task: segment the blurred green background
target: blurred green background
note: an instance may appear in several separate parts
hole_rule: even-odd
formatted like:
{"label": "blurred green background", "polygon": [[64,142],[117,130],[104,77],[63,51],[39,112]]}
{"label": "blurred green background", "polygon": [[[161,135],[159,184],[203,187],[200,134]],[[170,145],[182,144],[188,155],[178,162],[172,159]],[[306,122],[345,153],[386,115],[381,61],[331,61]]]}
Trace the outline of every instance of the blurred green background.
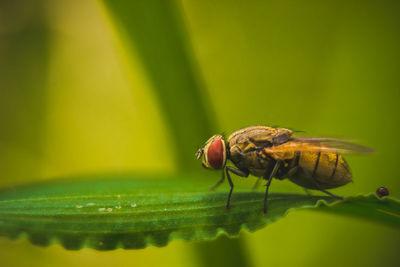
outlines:
{"label": "blurred green background", "polygon": [[[377,150],[375,155],[346,157],[353,171],[354,183],[332,191],[344,196],[371,192],[381,185],[388,187],[392,196],[400,197],[400,183],[398,167],[400,108],[400,5],[398,1],[226,1],[137,1],[111,0],[99,1],[3,0],[0,4],[0,187],[78,174],[114,172],[152,172],[160,175],[189,172],[202,172],[212,186],[220,174],[204,171],[194,157],[195,150],[213,133],[229,133],[242,127],[258,124],[288,127],[318,136],[350,137]],[[42,248],[33,246],[25,238],[15,241],[0,237],[0,266],[145,266],[150,265],[173,266],[205,266],[212,263],[222,266],[230,261],[227,256],[238,257],[249,266],[396,266],[400,244],[400,230],[361,220],[309,211],[298,211],[256,233],[243,232],[239,238],[231,242],[223,238],[213,242],[192,242],[174,241],[165,248],[147,248],[143,250],[99,252],[89,249],[66,251],[59,245]],[[274,181],[270,189],[275,192],[302,192],[301,188],[286,181]],[[234,183],[250,189],[255,179],[236,178]]]}

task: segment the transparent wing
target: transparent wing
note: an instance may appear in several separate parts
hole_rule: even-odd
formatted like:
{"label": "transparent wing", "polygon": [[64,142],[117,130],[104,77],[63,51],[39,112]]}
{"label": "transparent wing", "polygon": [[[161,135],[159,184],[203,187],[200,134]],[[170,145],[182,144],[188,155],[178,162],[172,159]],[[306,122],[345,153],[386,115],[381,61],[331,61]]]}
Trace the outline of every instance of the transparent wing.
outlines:
{"label": "transparent wing", "polygon": [[326,152],[332,153],[347,154],[368,154],[376,152],[368,147],[342,140],[333,138],[315,137],[293,137],[290,141],[285,143],[281,145],[265,148],[265,151],[269,153],[284,153],[292,151]]}

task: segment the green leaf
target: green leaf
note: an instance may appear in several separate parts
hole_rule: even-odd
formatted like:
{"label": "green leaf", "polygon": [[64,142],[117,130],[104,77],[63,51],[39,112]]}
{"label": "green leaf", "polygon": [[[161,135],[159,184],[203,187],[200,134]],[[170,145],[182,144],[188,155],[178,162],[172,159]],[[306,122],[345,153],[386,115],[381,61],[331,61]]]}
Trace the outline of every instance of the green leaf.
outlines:
{"label": "green leaf", "polygon": [[371,194],[348,197],[343,201],[338,201],[331,204],[321,203],[317,206],[319,211],[331,212],[336,214],[347,215],[355,217],[359,217],[383,223],[394,226],[400,227],[400,201],[396,199],[389,197],[380,198],[374,193],[369,193]]}
{"label": "green leaf", "polygon": [[290,210],[302,208],[315,208],[340,214],[350,214],[400,226],[400,206],[398,201],[389,198],[379,199],[374,195],[353,197],[331,204],[326,204],[333,200],[328,197],[272,193],[269,198],[268,213],[265,217],[262,210],[264,193],[236,190],[232,197],[230,211],[225,208],[227,191],[208,192],[209,183],[198,178],[196,183],[191,179],[151,179],[152,177],[141,177],[146,179],[137,180],[133,177],[119,176],[111,180],[106,177],[89,180],[76,179],[45,183],[3,190],[0,196],[0,235],[16,238],[25,233],[33,244],[45,246],[59,241],[67,249],[79,249],[83,247],[89,247],[100,250],[108,250],[117,248],[138,249],[150,246],[166,246],[172,239],[195,240],[212,239],[225,232],[228,236],[237,236],[242,229],[253,232],[282,217]]}

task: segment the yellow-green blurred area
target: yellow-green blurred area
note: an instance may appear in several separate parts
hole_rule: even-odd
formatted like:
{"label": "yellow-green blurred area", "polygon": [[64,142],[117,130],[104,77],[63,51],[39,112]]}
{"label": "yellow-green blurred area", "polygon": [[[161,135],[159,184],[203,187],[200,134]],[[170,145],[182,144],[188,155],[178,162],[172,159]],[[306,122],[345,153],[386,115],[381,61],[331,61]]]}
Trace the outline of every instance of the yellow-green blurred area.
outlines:
{"label": "yellow-green blurred area", "polygon": [[[353,172],[354,182],[331,192],[344,196],[373,192],[380,186],[386,186],[394,197],[400,198],[399,162],[400,66],[400,5],[398,1],[312,1],[183,1],[103,1],[1,0],[0,5],[0,187],[80,174],[129,172],[171,174],[181,171],[201,172],[211,185],[217,181],[219,174],[203,170],[200,163],[195,161],[194,153],[213,132],[226,134],[248,125],[276,125],[303,131],[308,135],[351,138],[378,151],[375,155],[346,157]],[[24,238],[16,241],[0,238],[0,266],[209,266],[216,264],[222,266],[231,260],[217,253],[222,245],[233,245],[231,257],[250,266],[395,266],[399,259],[400,233],[398,229],[366,221],[309,211],[298,211],[256,233],[242,233],[239,240],[189,243],[174,241],[166,247],[100,252],[89,249],[69,252],[57,244],[46,248],[35,247]],[[271,192],[302,192],[301,188],[287,181],[272,181]],[[250,189],[255,179],[235,178],[234,183]],[[175,83],[179,93],[171,95]]]}

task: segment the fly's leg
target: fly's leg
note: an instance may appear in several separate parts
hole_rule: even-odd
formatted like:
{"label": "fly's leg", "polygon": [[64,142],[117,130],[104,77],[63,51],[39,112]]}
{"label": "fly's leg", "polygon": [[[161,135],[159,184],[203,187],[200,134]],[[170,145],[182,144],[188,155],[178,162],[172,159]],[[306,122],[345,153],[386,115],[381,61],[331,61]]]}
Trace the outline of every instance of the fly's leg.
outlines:
{"label": "fly's leg", "polygon": [[208,190],[213,191],[214,191],[223,183],[225,178],[225,173],[223,169],[222,174],[222,176],[220,180],[213,186]]}
{"label": "fly's leg", "polygon": [[343,199],[344,199],[343,197],[335,195],[327,191],[320,186],[316,180],[315,181],[314,175],[310,175],[311,179],[311,181],[312,181],[314,185],[317,189],[318,190],[334,198],[342,200]]}
{"label": "fly's leg", "polygon": [[256,191],[256,190],[259,186],[260,183],[262,179],[261,177],[259,178],[258,178],[256,182],[254,184],[252,188],[252,191]]}
{"label": "fly's leg", "polygon": [[312,196],[312,195],[309,189],[303,187],[304,191],[308,196]]}
{"label": "fly's leg", "polygon": [[226,175],[231,188],[229,193],[226,208],[229,209],[230,205],[230,201],[234,186],[234,185],[229,174],[229,171],[239,176],[247,178],[249,174],[247,171],[247,173],[241,170],[228,166],[227,166],[225,170],[226,170]]}
{"label": "fly's leg", "polygon": [[[311,181],[314,185],[317,188],[315,189],[325,193],[326,194],[332,197],[338,199],[342,199],[340,200],[344,199],[343,197],[335,195],[327,191],[320,186],[316,180],[315,181],[314,175],[310,174],[310,173],[303,169],[304,172],[309,176]],[[304,188],[305,190],[307,189],[305,188]]]}
{"label": "fly's leg", "polygon": [[226,171],[227,178],[231,188],[229,193],[228,196],[226,207],[226,209],[229,209],[230,203],[230,201],[232,193],[234,186],[229,174],[229,170],[227,166]]}
{"label": "fly's leg", "polygon": [[[334,198],[342,200],[344,199],[344,197],[338,196],[327,191],[321,188],[318,188],[318,190],[325,193]],[[317,186],[319,187],[318,184]]]}
{"label": "fly's leg", "polygon": [[264,216],[267,212],[267,201],[269,189],[273,176],[274,177],[278,170],[281,163],[281,160],[277,160],[272,171],[269,175],[268,180],[266,187],[266,191],[264,199]]}
{"label": "fly's leg", "polygon": [[284,177],[287,178],[289,178],[296,174],[299,168],[298,166],[291,168],[286,174]]}

